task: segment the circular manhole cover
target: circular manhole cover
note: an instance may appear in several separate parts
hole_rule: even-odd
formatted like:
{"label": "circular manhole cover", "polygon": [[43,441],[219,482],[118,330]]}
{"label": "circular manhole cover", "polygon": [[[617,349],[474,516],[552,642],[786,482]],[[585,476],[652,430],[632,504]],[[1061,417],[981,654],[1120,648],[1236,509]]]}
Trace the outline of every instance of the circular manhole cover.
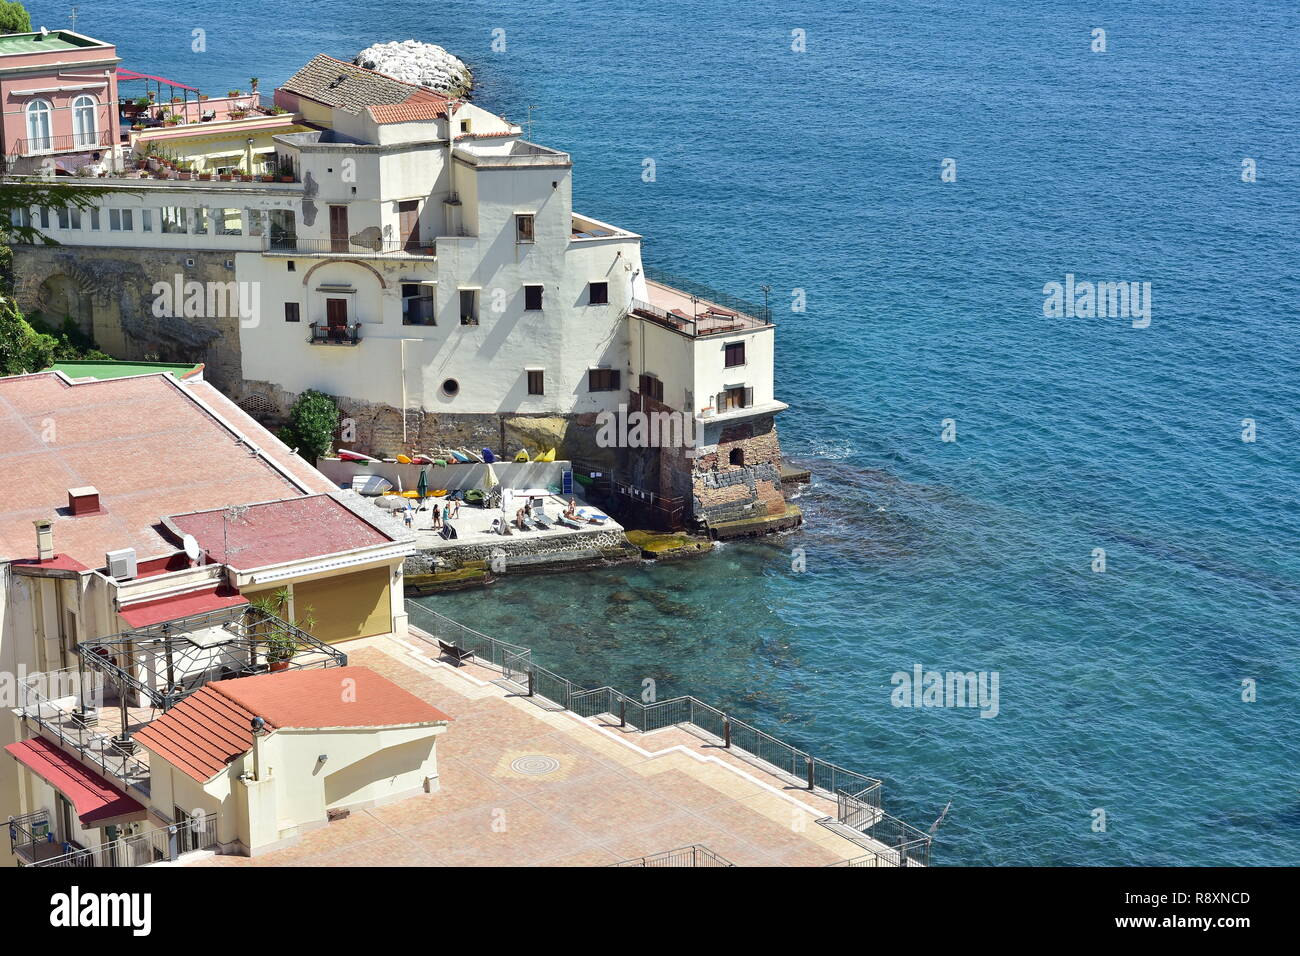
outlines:
{"label": "circular manhole cover", "polygon": [[561,766],[560,761],[553,757],[541,755],[530,755],[517,758],[510,763],[511,770],[517,773],[528,775],[546,775],[558,770]]}

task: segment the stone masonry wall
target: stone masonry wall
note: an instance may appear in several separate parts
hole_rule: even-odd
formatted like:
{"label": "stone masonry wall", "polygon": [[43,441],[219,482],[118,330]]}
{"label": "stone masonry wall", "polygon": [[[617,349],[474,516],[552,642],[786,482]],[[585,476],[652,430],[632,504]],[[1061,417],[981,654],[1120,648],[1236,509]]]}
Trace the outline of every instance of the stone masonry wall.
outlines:
{"label": "stone masonry wall", "polygon": [[[697,457],[694,462],[693,487],[695,516],[715,522],[738,519],[758,514],[781,515],[786,507],[780,477],[780,448],[773,417],[767,416],[748,422],[721,426],[716,447]],[[744,457],[744,465],[732,465],[730,459],[733,449],[742,450]]]}
{"label": "stone masonry wall", "polygon": [[239,324],[236,304],[231,301],[228,315],[164,318],[153,315],[156,282],[173,283],[179,274],[183,282],[228,283],[235,280],[230,253],[126,248],[19,245],[14,247],[13,264],[16,300],[24,312],[41,314],[48,324],[59,326],[66,315],[50,313],[53,287],[71,288],[75,304],[59,295],[62,311],[73,305],[74,319],[90,313],[92,334],[99,348],[115,358],[138,361],[149,360],[182,363],[205,363],[205,378],[228,393],[238,385],[241,375]]}

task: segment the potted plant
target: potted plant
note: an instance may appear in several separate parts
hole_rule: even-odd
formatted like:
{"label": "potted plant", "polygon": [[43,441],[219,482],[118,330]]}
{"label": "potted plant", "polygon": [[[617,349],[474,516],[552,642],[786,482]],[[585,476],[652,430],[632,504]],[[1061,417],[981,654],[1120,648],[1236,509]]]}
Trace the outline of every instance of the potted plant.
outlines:
{"label": "potted plant", "polygon": [[218,178],[220,181],[227,182],[232,181],[233,174],[229,172],[219,173]]}
{"label": "potted plant", "polygon": [[286,670],[298,650],[298,631],[312,629],[316,624],[310,607],[306,608],[303,616],[291,618],[288,613],[290,594],[288,588],[281,588],[271,593],[257,597],[250,601],[250,608],[261,615],[261,620],[255,622],[256,632],[265,645],[265,655],[269,670],[275,672]]}
{"label": "potted plant", "polygon": [[250,111],[242,107],[235,107],[228,112],[231,119],[241,119],[247,117]]}
{"label": "potted plant", "polygon": [[210,181],[212,177],[212,173],[209,171],[202,171],[198,173],[198,179],[201,181]]}
{"label": "potted plant", "polygon": [[233,98],[242,95],[241,90],[237,89],[232,89],[228,91],[228,97]]}
{"label": "potted plant", "polygon": [[255,92],[258,90],[259,82],[259,77],[251,77],[250,80],[250,87],[251,91]]}

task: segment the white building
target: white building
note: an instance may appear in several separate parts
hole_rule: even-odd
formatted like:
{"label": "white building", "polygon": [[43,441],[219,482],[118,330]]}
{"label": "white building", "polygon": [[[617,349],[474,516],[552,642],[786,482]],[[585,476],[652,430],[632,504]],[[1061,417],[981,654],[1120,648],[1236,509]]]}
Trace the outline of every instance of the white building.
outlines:
{"label": "white building", "polygon": [[[90,325],[103,349],[129,358],[153,348],[162,358],[206,361],[213,380],[252,413],[274,417],[307,388],[334,395],[356,426],[351,447],[368,452],[416,453],[442,447],[492,447],[498,454],[559,444],[560,457],[596,462],[651,500],[676,501],[676,517],[765,529],[798,523],[782,494],[774,415],[786,407],[774,396],[774,328],[761,309],[700,289],[686,291],[646,279],[638,235],[572,210],[572,162],[568,154],[523,140],[519,126],[478,107],[319,54],[275,93],[275,103],[311,131],[275,135],[279,176],[256,182],[105,178],[110,194],[92,214],[33,210],[36,224],[80,255],[75,262],[35,246],[19,252],[19,297],[29,307],[52,302]],[[600,447],[597,416],[629,408],[679,413],[704,447],[691,457],[678,449]],[[123,291],[104,296],[106,281]],[[211,137],[212,123],[194,129]]]}

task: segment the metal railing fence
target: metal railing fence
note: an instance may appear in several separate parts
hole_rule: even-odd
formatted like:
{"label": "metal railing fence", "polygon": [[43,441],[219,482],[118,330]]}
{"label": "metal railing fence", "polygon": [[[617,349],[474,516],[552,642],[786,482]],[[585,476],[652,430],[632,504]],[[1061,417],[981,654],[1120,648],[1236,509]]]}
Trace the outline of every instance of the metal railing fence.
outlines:
{"label": "metal railing fence", "polygon": [[501,670],[503,677],[529,696],[541,697],[586,719],[607,715],[623,726],[645,732],[687,725],[717,741],[724,748],[764,764],[768,770],[804,788],[836,800],[838,831],[879,859],[874,864],[856,863],[852,865],[928,865],[931,836],[883,812],[881,781],[822,760],[690,695],[652,702],[635,699],[608,686],[586,689],[537,664],[530,649],[488,637],[410,600],[406,604],[410,623],[431,636],[473,650],[480,660]]}

